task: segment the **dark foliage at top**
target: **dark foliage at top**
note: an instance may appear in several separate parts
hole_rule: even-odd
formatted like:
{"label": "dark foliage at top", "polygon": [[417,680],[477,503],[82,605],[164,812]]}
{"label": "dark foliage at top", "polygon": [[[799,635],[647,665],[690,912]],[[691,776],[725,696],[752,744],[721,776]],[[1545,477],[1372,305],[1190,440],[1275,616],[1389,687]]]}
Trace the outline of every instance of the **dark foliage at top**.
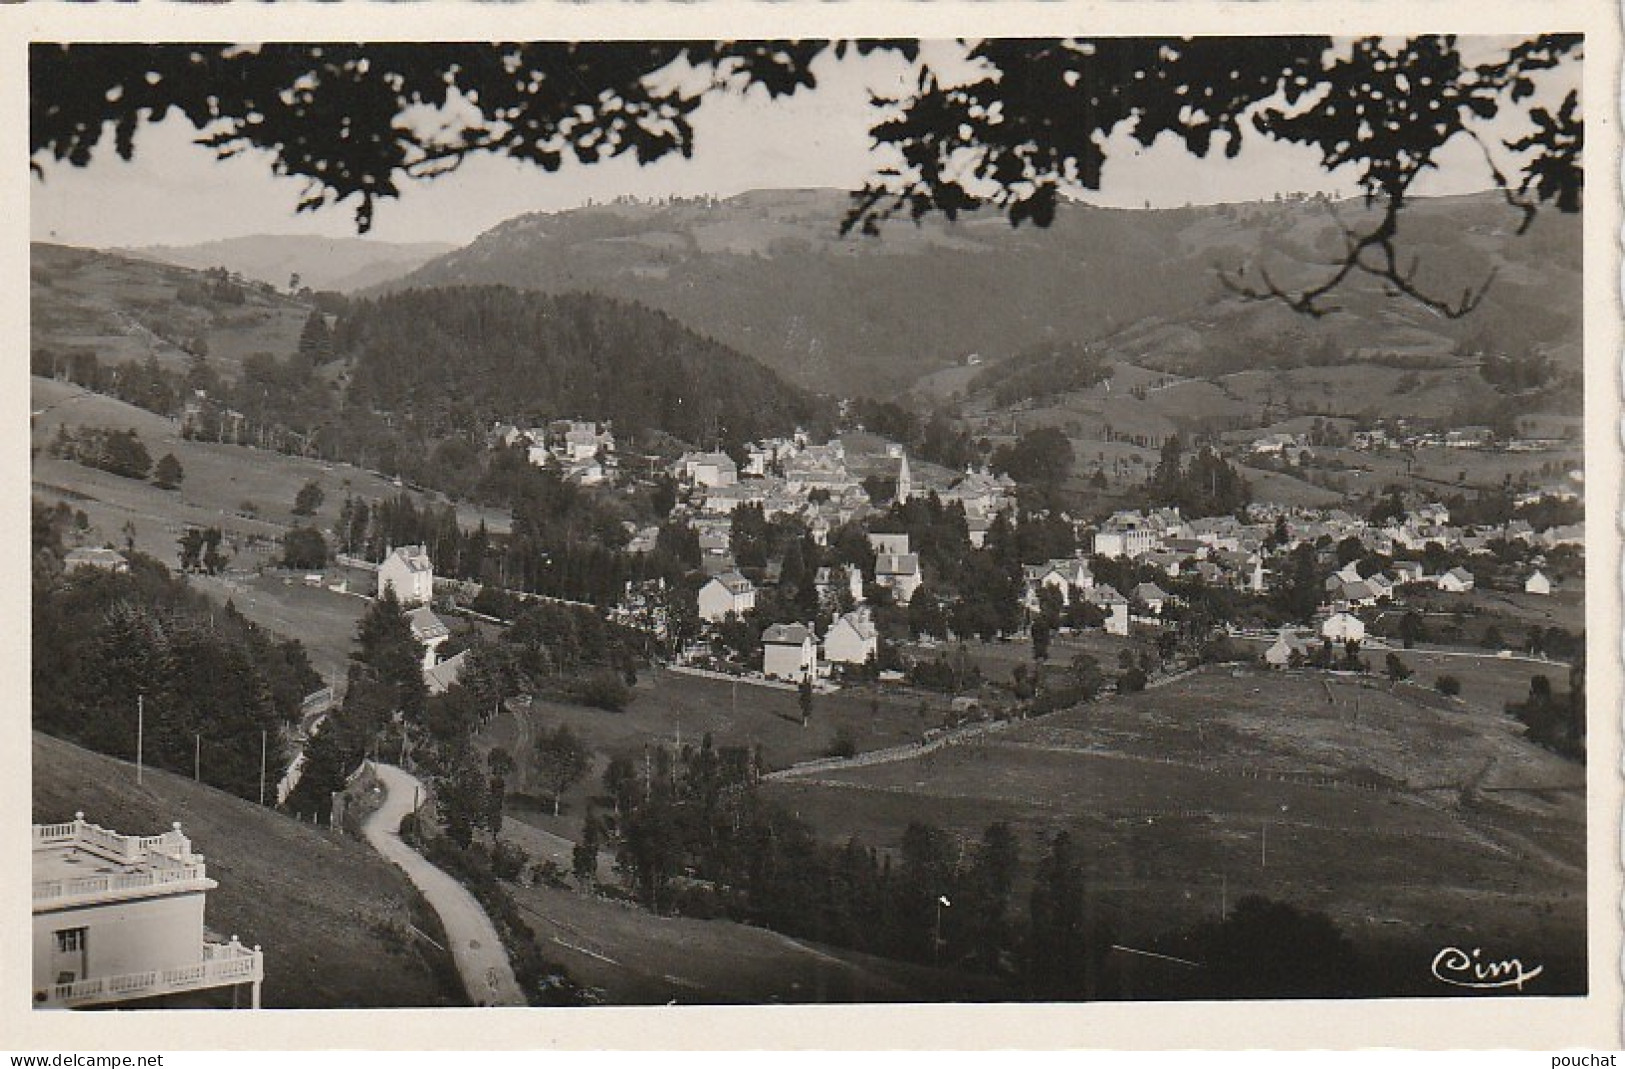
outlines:
{"label": "dark foliage at top", "polygon": [[949,215],[991,202],[1013,220],[1048,225],[1067,186],[1099,189],[1110,135],[1125,132],[1146,147],[1168,132],[1199,158],[1219,147],[1232,158],[1244,149],[1243,120],[1258,103],[1266,104],[1252,119],[1253,133],[1318,149],[1324,169],[1352,168],[1366,196],[1384,208],[1375,225],[1345,229],[1342,256],[1321,280],[1304,287],[1282,288],[1264,271],[1256,282],[1242,273],[1227,279],[1232,289],[1245,297],[1278,299],[1314,317],[1333,309],[1324,299],[1354,274],[1366,274],[1447,316],[1466,314],[1481,301],[1489,280],[1455,300],[1439,299],[1415,287],[1414,269],[1396,246],[1400,214],[1415,179],[1435,167],[1438,154],[1459,137],[1486,145],[1477,125],[1504,112],[1524,111],[1532,130],[1509,147],[1533,150],[1521,176],[1510,178],[1491,167],[1495,183],[1529,221],[1538,202],[1553,202],[1565,213],[1580,210],[1583,128],[1574,91],[1554,110],[1531,104],[1538,75],[1581,55],[1580,35],[1547,35],[1521,42],[1490,63],[1467,63],[1454,37],[1364,38],[1344,47],[1325,37],[1159,39],[997,40],[978,43],[971,55],[989,66],[987,76],[959,86],[926,74],[915,92],[894,103],[898,113],[873,129],[877,140],[900,151],[904,162],[868,183],[847,223],[871,230],[895,212]]}
{"label": "dark foliage at top", "polygon": [[[1229,282],[1243,296],[1277,299],[1316,317],[1331,309],[1324,299],[1352,275],[1366,274],[1446,315],[1459,315],[1478,305],[1488,281],[1449,301],[1420,290],[1396,242],[1399,216],[1414,181],[1458,138],[1485,144],[1482,123],[1512,112],[1527,129],[1507,146],[1527,153],[1520,175],[1506,176],[1490,165],[1493,181],[1528,219],[1538,202],[1580,210],[1584,129],[1576,91],[1552,108],[1536,92],[1541,73],[1579,61],[1584,37],[1567,34],[1531,37],[1480,63],[1468,62],[1454,37],[1366,38],[1340,45],[1328,37],[995,39],[974,44],[969,57],[980,67],[968,81],[946,80],[923,64],[909,94],[882,101],[873,137],[900,157],[856,194],[845,225],[873,232],[894,213],[956,215],[988,203],[1016,222],[1048,225],[1067,189],[1099,189],[1112,135],[1127,134],[1145,146],[1170,133],[1194,156],[1240,153],[1249,135],[1308,145],[1328,171],[1348,167],[1382,212],[1376,225],[1345,229],[1342,257],[1320,281],[1292,289],[1238,273]],[[358,228],[369,228],[376,199],[397,197],[401,181],[445,174],[469,157],[496,153],[554,171],[569,158],[585,165],[631,153],[640,164],[695,149],[690,116],[708,94],[760,88],[775,97],[814,87],[813,61],[854,46],[817,40],[789,42],[549,42],[525,44],[34,45],[30,52],[31,153],[86,165],[110,127],[119,156],[131,158],[138,126],[179,110],[222,155],[267,149],[275,171],[309,180],[303,209],[356,198]],[[860,42],[858,52],[886,49],[916,60],[914,42]],[[399,117],[414,108],[436,112],[443,122],[405,123]],[[699,70],[698,79],[659,79],[658,73],[683,64]]]}
{"label": "dark foliage at top", "polygon": [[[246,48],[216,45],[37,45],[30,51],[32,151],[87,164],[110,124],[119,156],[130,159],[139,123],[160,121],[175,107],[197,128],[222,123],[204,142],[227,156],[252,147],[271,151],[276,172],[306,178],[310,184],[301,209],[358,198],[358,229],[369,229],[376,199],[397,197],[402,180],[445,174],[470,155],[501,154],[553,171],[569,158],[585,165],[631,152],[641,164],[692,147],[690,115],[704,94],[723,87],[761,86],[776,97],[815,83],[808,68],[829,42],[626,42],[461,44],[272,44]],[[397,122],[402,111],[412,108],[438,109],[461,102],[470,108],[447,129],[417,129]],[[643,80],[679,61],[713,71],[719,78],[661,91]]]}

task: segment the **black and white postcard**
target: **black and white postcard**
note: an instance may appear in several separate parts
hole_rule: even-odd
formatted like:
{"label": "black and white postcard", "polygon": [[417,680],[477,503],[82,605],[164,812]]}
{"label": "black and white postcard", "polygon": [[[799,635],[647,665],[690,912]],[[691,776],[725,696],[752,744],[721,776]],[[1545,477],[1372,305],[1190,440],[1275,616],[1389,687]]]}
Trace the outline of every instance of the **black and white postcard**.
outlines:
{"label": "black and white postcard", "polygon": [[4,930],[7,1027],[33,1044],[288,1047],[1363,1047],[1619,1045],[1618,14],[1591,3],[1527,10],[1288,3],[1137,5],[301,6],[0,10],[12,158],[6,188],[11,430],[28,441],[28,533],[16,524],[11,589],[30,614],[14,648],[8,842],[29,816],[30,928],[18,878]]}

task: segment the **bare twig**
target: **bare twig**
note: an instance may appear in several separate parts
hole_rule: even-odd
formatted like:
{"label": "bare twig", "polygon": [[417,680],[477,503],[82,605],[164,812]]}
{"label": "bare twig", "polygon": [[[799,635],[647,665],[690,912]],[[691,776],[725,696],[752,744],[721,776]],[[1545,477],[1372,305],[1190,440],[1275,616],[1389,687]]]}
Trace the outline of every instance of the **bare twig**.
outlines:
{"label": "bare twig", "polygon": [[[1322,303],[1322,299],[1356,271],[1384,282],[1391,294],[1403,295],[1445,318],[1456,319],[1466,316],[1480,305],[1495,280],[1497,271],[1492,269],[1480,285],[1466,288],[1455,303],[1428,293],[1414,281],[1421,261],[1414,256],[1403,270],[1394,242],[1406,187],[1420,168],[1420,164],[1383,193],[1383,215],[1375,227],[1362,233],[1351,228],[1331,213],[1345,240],[1345,254],[1325,281],[1294,292],[1278,286],[1263,266],[1259,270],[1262,286],[1243,281],[1244,267],[1233,274],[1220,269],[1218,277],[1227,290],[1248,301],[1277,300],[1297,312],[1316,319],[1341,309]],[[1507,190],[1514,207],[1523,207]],[[1534,210],[1529,207],[1524,226]]]}

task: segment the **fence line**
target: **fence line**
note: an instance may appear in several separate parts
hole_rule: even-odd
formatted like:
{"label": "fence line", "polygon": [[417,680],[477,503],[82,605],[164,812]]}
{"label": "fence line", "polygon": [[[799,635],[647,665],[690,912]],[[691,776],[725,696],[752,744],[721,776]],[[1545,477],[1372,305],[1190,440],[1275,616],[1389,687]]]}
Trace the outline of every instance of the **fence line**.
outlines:
{"label": "fence line", "polygon": [[1289,783],[1300,785],[1336,789],[1352,789],[1374,792],[1409,793],[1406,787],[1345,778],[1326,773],[1289,771],[1250,767],[1233,767],[1155,755],[1130,754],[1094,748],[1079,748],[1013,740],[998,740],[991,745],[1012,749],[1023,749],[1051,753],[1072,754],[1114,760],[1144,762],[1188,769],[1218,776]]}

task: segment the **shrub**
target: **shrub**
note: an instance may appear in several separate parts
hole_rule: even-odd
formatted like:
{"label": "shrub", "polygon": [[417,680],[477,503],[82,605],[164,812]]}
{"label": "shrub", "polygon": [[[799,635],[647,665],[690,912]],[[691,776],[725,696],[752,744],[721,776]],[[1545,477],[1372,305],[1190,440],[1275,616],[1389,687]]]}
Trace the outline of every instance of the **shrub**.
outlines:
{"label": "shrub", "polygon": [[155,483],[160,489],[170,490],[178,487],[184,476],[182,466],[173,453],[166,453],[157,463],[154,477]]}
{"label": "shrub", "polygon": [[511,620],[519,614],[523,607],[519,599],[494,586],[484,586],[470,603],[470,608],[481,614],[503,620]]}
{"label": "shrub", "polygon": [[283,563],[290,568],[306,570],[317,570],[325,567],[328,561],[328,547],[320,531],[313,527],[290,529],[283,537]]}
{"label": "shrub", "polygon": [[623,710],[633,697],[631,689],[612,673],[601,672],[570,682],[566,688],[567,695],[577,703],[616,712]]}
{"label": "shrub", "polygon": [[1445,674],[1437,677],[1434,686],[1439,693],[1449,697],[1455,697],[1460,694],[1461,686],[1460,680],[1453,675]]}
{"label": "shrub", "polygon": [[531,877],[534,883],[545,885],[557,889],[567,889],[569,885],[566,879],[566,873],[558,864],[550,859],[543,859],[534,863],[531,868]]}
{"label": "shrub", "polygon": [[325,495],[321,487],[315,480],[311,480],[302,486],[296,495],[293,513],[300,516],[311,516],[318,510],[325,499]]}
{"label": "shrub", "polygon": [[491,872],[498,880],[517,880],[529,863],[529,856],[525,850],[513,843],[499,840],[492,851],[491,862]]}
{"label": "shrub", "polygon": [[837,758],[851,758],[857,754],[857,743],[849,729],[843,726],[836,730],[826,751],[827,756]]}

